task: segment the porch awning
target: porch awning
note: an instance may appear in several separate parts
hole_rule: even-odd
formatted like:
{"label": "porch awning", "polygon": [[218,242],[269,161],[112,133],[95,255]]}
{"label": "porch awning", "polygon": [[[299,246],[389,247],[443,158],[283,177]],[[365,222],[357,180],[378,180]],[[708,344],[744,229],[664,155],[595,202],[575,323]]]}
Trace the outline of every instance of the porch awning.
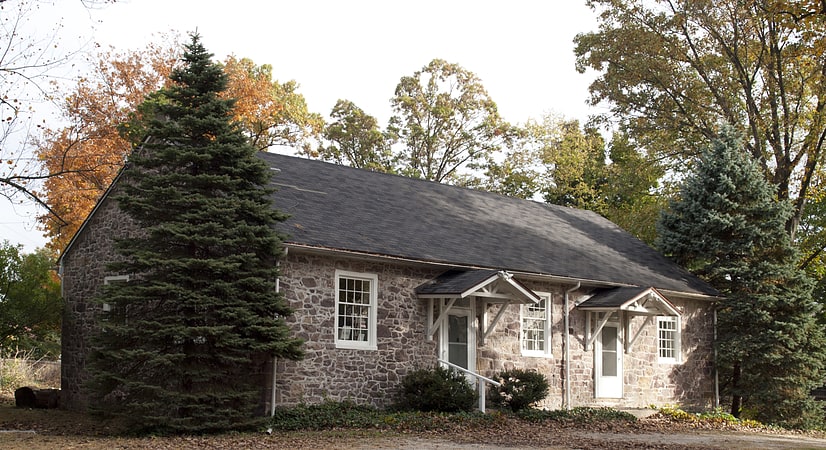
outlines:
{"label": "porch awning", "polygon": [[518,281],[509,273],[503,270],[450,270],[417,287],[415,291],[419,298],[464,298],[470,296],[484,297],[489,303],[505,302],[510,303],[533,304],[539,303],[541,299],[538,295]]}
{"label": "porch awning", "polygon": [[681,316],[677,308],[653,287],[617,287],[597,291],[593,296],[579,304],[577,308],[581,310],[597,312],[604,312],[625,311],[634,315],[659,316]]}
{"label": "porch awning", "polygon": [[[416,295],[422,299],[429,299],[427,337],[431,339],[436,330],[441,326],[453,306],[458,300],[471,296],[482,298],[486,304],[499,304],[499,311],[490,324],[484,328],[486,321],[482,320],[483,327],[480,331],[482,344],[495,327],[508,307],[513,304],[537,304],[542,300],[537,294],[514,278],[511,274],[503,270],[480,269],[478,270],[450,270],[427,282],[422,284],[415,289]],[[433,317],[433,303],[435,299],[448,302],[440,307],[441,311],[437,319]]]}
{"label": "porch awning", "polygon": [[[577,308],[586,312],[586,329],[585,350],[589,350],[595,340],[612,316],[612,312],[624,311],[626,315],[620,315],[625,334],[624,345],[625,352],[629,353],[645,326],[652,321],[655,316],[674,316],[679,323],[681,316],[677,308],[653,287],[618,287],[598,290],[591,297],[579,304]],[[631,323],[628,316],[645,316],[645,320],[635,335],[631,335]],[[598,320],[593,331],[591,326],[592,316]],[[605,313],[603,317],[599,320],[599,313]]]}

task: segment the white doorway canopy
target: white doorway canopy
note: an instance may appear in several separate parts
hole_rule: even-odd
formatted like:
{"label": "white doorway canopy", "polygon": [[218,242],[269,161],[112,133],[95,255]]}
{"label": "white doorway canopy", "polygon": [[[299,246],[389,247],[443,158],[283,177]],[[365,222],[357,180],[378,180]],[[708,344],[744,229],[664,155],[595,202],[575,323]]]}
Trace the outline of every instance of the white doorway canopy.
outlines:
{"label": "white doorway canopy", "polygon": [[[629,353],[643,328],[657,316],[671,316],[680,319],[681,315],[677,308],[664,296],[656,289],[652,287],[617,287],[598,290],[589,298],[578,304],[577,308],[586,312],[586,328],[585,351],[589,350],[598,336],[609,320],[619,320],[624,329],[624,352]],[[645,322],[632,338],[629,317],[642,316],[646,317]],[[596,326],[592,327],[592,322],[596,322]]]}
{"label": "white doorway canopy", "polygon": [[[504,270],[488,269],[478,269],[474,270],[450,270],[427,282],[417,287],[415,291],[419,299],[428,299],[430,303],[428,308],[427,335],[429,341],[442,325],[457,301],[471,297],[475,297],[481,300],[485,305],[496,304],[500,305],[499,310],[493,320],[487,328],[480,330],[481,344],[495,327],[507,307],[513,304],[537,304],[542,300],[538,295],[514,278],[512,274]],[[437,298],[445,302],[440,309],[439,316],[434,318],[433,309],[433,303]]]}

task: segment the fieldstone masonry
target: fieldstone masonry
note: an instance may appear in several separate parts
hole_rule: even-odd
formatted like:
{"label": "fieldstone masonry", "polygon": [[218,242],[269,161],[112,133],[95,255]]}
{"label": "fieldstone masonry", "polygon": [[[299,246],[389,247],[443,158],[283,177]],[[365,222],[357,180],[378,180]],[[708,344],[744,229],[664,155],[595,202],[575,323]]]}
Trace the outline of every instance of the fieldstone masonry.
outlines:
{"label": "fieldstone masonry", "polygon": [[106,271],[106,265],[117,260],[118,256],[113,247],[115,237],[138,233],[137,227],[117,206],[115,201],[108,197],[102,201],[81,232],[76,235],[69,252],[62,257],[61,272],[64,303],[64,311],[62,320],[61,353],[61,407],[72,410],[84,410],[87,405],[84,385],[88,380],[88,374],[85,370],[87,357],[90,351],[90,338],[97,330],[95,317],[100,313],[100,306],[93,301],[104,282],[106,276],[119,275]]}
{"label": "fieldstone masonry", "polygon": [[[317,403],[326,399],[337,400],[349,400],[385,407],[394,401],[400,381],[408,372],[421,368],[433,367],[437,361],[437,342],[425,340],[426,318],[426,302],[416,298],[414,294],[415,287],[438,275],[441,271],[433,269],[419,269],[397,265],[297,253],[291,250],[281,265],[281,290],[296,313],[288,320],[297,336],[305,340],[305,358],[301,361],[281,361],[277,362],[276,405],[294,405],[300,403]],[[334,341],[335,318],[335,273],[336,269],[378,275],[377,350],[337,349]]]}
{"label": "fieldstone masonry", "polygon": [[[386,407],[394,401],[401,379],[412,370],[433,367],[437,362],[439,332],[429,341],[426,337],[426,301],[415,298],[414,288],[444,272],[445,267],[362,258],[338,257],[291,248],[281,265],[281,290],[295,312],[288,321],[296,335],[305,340],[305,358],[301,361],[279,360],[265,365],[269,372],[262,390],[263,411],[272,407],[272,366],[276,366],[275,405],[317,403],[326,400],[348,400]],[[592,406],[645,407],[651,405],[677,404],[691,408],[709,407],[713,402],[712,344],[713,334],[712,309],[706,301],[670,299],[682,313],[682,362],[667,364],[658,362],[656,320],[646,321],[641,317],[630,318],[632,333],[642,330],[631,351],[623,355],[624,390],[622,399],[599,399],[594,396],[594,350],[585,351],[585,313],[575,308],[576,292],[570,298],[570,380],[564,379],[563,297],[567,286],[524,281],[534,291],[552,293],[552,322],[551,355],[547,357],[525,357],[520,352],[520,308],[512,304],[482,346],[477,332],[477,371],[489,377],[503,370],[517,368],[541,371],[550,383],[550,394],[542,406],[555,409],[563,406],[566,381],[572,385],[572,406]],[[89,379],[85,368],[90,338],[96,331],[94,317],[101,311],[92,300],[109,274],[104,266],[117,257],[113,248],[113,238],[139,232],[108,196],[100,205],[61,261],[65,304],[62,343],[62,406],[78,411],[87,407],[84,383]],[[335,273],[337,269],[378,275],[377,350],[338,349],[335,345]],[[491,323],[499,308],[476,298],[477,323],[484,317]]]}

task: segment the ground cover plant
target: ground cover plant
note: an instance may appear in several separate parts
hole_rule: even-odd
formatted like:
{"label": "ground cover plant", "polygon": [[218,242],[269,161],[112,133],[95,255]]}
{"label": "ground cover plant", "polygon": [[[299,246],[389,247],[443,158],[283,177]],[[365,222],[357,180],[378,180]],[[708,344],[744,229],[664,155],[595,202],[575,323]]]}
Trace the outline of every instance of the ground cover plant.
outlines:
{"label": "ground cover plant", "polygon": [[681,415],[667,416],[659,412],[651,417],[638,420],[624,413],[608,408],[575,408],[569,411],[524,410],[514,414],[508,410],[490,411],[487,415],[476,412],[451,413],[383,410],[347,401],[279,408],[263,429],[252,432],[201,435],[135,436],[125,423],[90,415],[57,410],[15,408],[11,399],[7,398],[0,405],[0,448],[35,450],[61,448],[82,448],[86,450],[109,450],[113,448],[148,449],[240,448],[253,449],[288,448],[292,450],[348,448],[475,448],[480,445],[490,448],[583,448],[596,449],[637,448],[700,449],[729,448],[821,448],[826,446],[822,433],[802,432],[791,433],[778,429],[744,427],[735,423],[722,424],[710,419],[704,422]]}

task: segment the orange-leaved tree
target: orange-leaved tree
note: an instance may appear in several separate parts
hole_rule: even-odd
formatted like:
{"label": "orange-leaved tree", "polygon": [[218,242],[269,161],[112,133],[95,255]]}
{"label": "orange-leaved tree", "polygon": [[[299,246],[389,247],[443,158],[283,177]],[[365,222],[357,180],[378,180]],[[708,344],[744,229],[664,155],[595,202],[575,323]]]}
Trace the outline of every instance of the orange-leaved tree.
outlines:
{"label": "orange-leaved tree", "polygon": [[[59,176],[49,178],[44,187],[44,196],[52,212],[40,216],[41,227],[50,241],[47,246],[56,253],[62,251],[116,175],[141,132],[131,132],[126,128],[142,123],[142,114],[152,114],[139,109],[144,99],[166,83],[171,69],[177,61],[177,44],[151,45],[141,51],[103,54],[92,77],[81,80],[72,94],[66,97],[65,105],[66,128],[45,131],[37,155],[50,172],[61,172]],[[308,112],[304,97],[297,92],[298,84],[293,81],[282,83],[272,80],[272,68],[268,65],[257,66],[250,60],[229,56],[222,66],[229,77],[229,87],[224,95],[237,99],[233,113],[255,147],[263,151],[276,146],[298,147],[304,152],[314,141],[325,123],[320,115]]]}
{"label": "orange-leaved tree", "polygon": [[118,172],[131,148],[131,143],[118,132],[119,125],[127,121],[148,94],[155,91],[165,83],[177,57],[175,46],[149,45],[145,50],[117,53],[111,50],[101,54],[92,75],[80,80],[72,93],[64,101],[64,117],[68,126],[56,129],[46,129],[37,147],[37,155],[48,172],[58,174],[45,180],[41,194],[51,211],[38,217],[41,228],[50,240],[47,246],[52,251],[61,252]]}
{"label": "orange-leaved tree", "polygon": [[224,70],[229,78],[228,87],[222,94],[228,98],[235,98],[234,117],[242,126],[248,135],[253,146],[261,151],[280,146],[297,148],[306,153],[317,139],[324,125],[324,121],[320,114],[309,112],[303,95],[296,93],[299,85],[293,80],[282,83],[272,79],[272,66],[268,64],[258,65],[248,58],[239,59],[231,55],[223,63]]}

